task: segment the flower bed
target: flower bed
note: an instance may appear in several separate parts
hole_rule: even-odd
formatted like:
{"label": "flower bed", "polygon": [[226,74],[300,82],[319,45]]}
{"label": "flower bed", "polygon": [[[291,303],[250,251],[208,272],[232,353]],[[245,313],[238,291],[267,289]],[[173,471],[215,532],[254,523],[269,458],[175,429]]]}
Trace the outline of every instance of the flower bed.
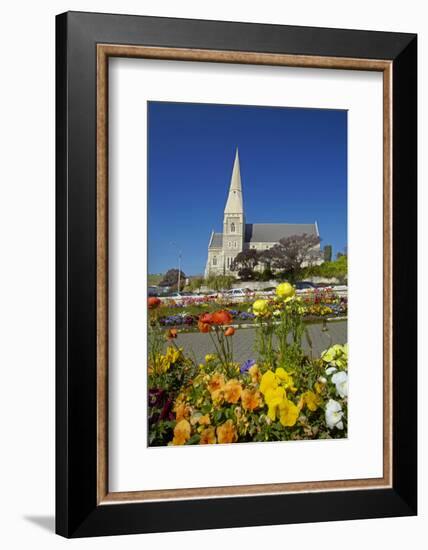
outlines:
{"label": "flower bed", "polygon": [[[178,331],[171,327],[166,334],[159,322],[158,303],[149,301],[151,323],[149,329],[149,445],[217,444],[243,442],[341,438],[347,435],[347,346],[335,345],[327,350],[317,360],[303,354],[301,339],[305,329],[303,319],[306,305],[295,296],[294,289],[287,283],[278,286],[276,298],[270,300],[258,299],[252,305],[256,333],[255,350],[259,359],[250,358],[242,364],[235,363],[233,355],[233,338],[236,330],[230,326],[234,318],[233,310],[220,309],[200,315],[197,321],[198,330],[212,340],[216,353],[207,356],[199,365],[174,344]],[[165,334],[170,343],[164,354],[163,349]]]}
{"label": "flower bed", "polygon": [[[161,326],[166,327],[179,327],[196,328],[198,320],[201,314],[214,311],[220,307],[230,313],[234,324],[249,323],[253,322],[256,316],[252,310],[252,302],[238,303],[233,304],[214,299],[209,302],[192,303],[187,305],[177,304],[165,304],[164,302],[160,305],[157,319]],[[294,299],[301,305],[301,313],[304,318],[313,320],[318,318],[343,316],[347,314],[347,299],[343,297],[339,297],[329,289],[323,289],[319,291],[309,292]],[[274,301],[274,297],[270,301]]]}

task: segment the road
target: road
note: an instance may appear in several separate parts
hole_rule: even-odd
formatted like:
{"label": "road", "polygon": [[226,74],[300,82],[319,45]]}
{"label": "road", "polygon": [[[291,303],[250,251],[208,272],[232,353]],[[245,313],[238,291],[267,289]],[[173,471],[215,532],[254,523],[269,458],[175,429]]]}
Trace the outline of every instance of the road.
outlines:
{"label": "road", "polygon": [[[319,355],[333,343],[343,344],[347,342],[347,321],[336,321],[334,322],[328,322],[326,326],[328,330],[324,333],[322,324],[309,325],[308,329],[312,342],[312,348],[314,357]],[[215,352],[211,339],[207,334],[197,333],[183,333],[178,335],[176,342],[177,346],[183,348],[186,353],[195,354],[196,360],[201,363],[206,354]],[[241,329],[237,329],[233,339],[233,348],[235,361],[242,362],[250,358],[256,358],[254,347],[255,330],[252,328],[245,328]],[[305,337],[303,337],[302,344],[305,351],[309,351],[309,346]]]}

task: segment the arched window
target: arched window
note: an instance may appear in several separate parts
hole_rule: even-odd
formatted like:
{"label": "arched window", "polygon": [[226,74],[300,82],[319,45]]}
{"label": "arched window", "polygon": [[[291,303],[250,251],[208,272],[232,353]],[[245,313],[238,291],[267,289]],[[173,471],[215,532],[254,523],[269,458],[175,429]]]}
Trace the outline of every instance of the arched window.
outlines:
{"label": "arched window", "polygon": [[229,269],[230,265],[230,257],[227,257],[227,266]]}
{"label": "arched window", "polygon": [[232,243],[230,240],[228,243],[228,247],[231,248],[232,247]]}
{"label": "arched window", "polygon": [[237,241],[234,241],[233,245],[235,249],[236,247],[237,249],[237,243],[238,245]]}
{"label": "arched window", "polygon": [[235,224],[236,223],[232,222],[230,228],[231,232],[235,232]]}
{"label": "arched window", "polygon": [[217,257],[215,256],[213,256],[212,262],[213,266],[216,266],[217,264]]}

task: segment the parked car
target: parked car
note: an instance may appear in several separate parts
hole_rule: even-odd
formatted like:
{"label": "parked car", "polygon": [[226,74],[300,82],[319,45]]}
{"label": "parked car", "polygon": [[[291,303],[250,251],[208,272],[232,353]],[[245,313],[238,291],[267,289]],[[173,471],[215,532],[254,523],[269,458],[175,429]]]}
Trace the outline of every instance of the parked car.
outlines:
{"label": "parked car", "polygon": [[242,301],[254,295],[254,293],[251,289],[245,288],[235,288],[226,291],[222,293],[222,297],[225,298],[230,298],[238,301]]}
{"label": "parked car", "polygon": [[148,286],[148,296],[151,297],[156,297],[158,296],[160,292],[158,291],[161,290],[157,287],[153,286]]}
{"label": "parked car", "polygon": [[267,287],[263,289],[260,291],[256,293],[263,296],[269,296],[275,294],[276,288],[277,287]]}
{"label": "parked car", "polygon": [[193,293],[189,292],[180,292],[175,291],[171,292],[163,293],[160,297],[164,298],[173,299],[178,299],[195,296]]}
{"label": "parked car", "polygon": [[348,287],[346,284],[342,285],[338,284],[339,285],[334,285],[331,287],[333,291],[340,294],[341,293],[346,293],[347,295]]}
{"label": "parked car", "polygon": [[301,291],[314,290],[318,287],[313,283],[309,281],[298,281],[300,282],[296,282],[294,286],[297,291]]}

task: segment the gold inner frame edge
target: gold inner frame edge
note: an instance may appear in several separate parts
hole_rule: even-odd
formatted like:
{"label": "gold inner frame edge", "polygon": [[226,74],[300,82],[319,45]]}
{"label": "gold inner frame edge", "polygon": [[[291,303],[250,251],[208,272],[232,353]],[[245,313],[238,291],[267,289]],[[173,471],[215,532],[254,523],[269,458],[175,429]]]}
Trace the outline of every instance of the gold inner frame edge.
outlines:
{"label": "gold inner frame edge", "polygon": [[[97,165],[96,187],[97,207],[96,219],[97,227],[96,253],[97,257],[97,357],[96,361],[97,375],[97,505],[105,505],[115,503],[231,497],[288,493],[386,488],[392,486],[392,281],[392,74],[392,62],[384,60],[370,60],[364,59],[214,50],[137,46],[114,44],[97,44],[97,90],[96,103],[97,131],[96,135]],[[118,492],[109,492],[108,485],[108,61],[109,57],[121,57],[280,66],[292,67],[374,71],[383,72],[383,404],[383,477],[379,478],[264,484],[233,486]]]}

